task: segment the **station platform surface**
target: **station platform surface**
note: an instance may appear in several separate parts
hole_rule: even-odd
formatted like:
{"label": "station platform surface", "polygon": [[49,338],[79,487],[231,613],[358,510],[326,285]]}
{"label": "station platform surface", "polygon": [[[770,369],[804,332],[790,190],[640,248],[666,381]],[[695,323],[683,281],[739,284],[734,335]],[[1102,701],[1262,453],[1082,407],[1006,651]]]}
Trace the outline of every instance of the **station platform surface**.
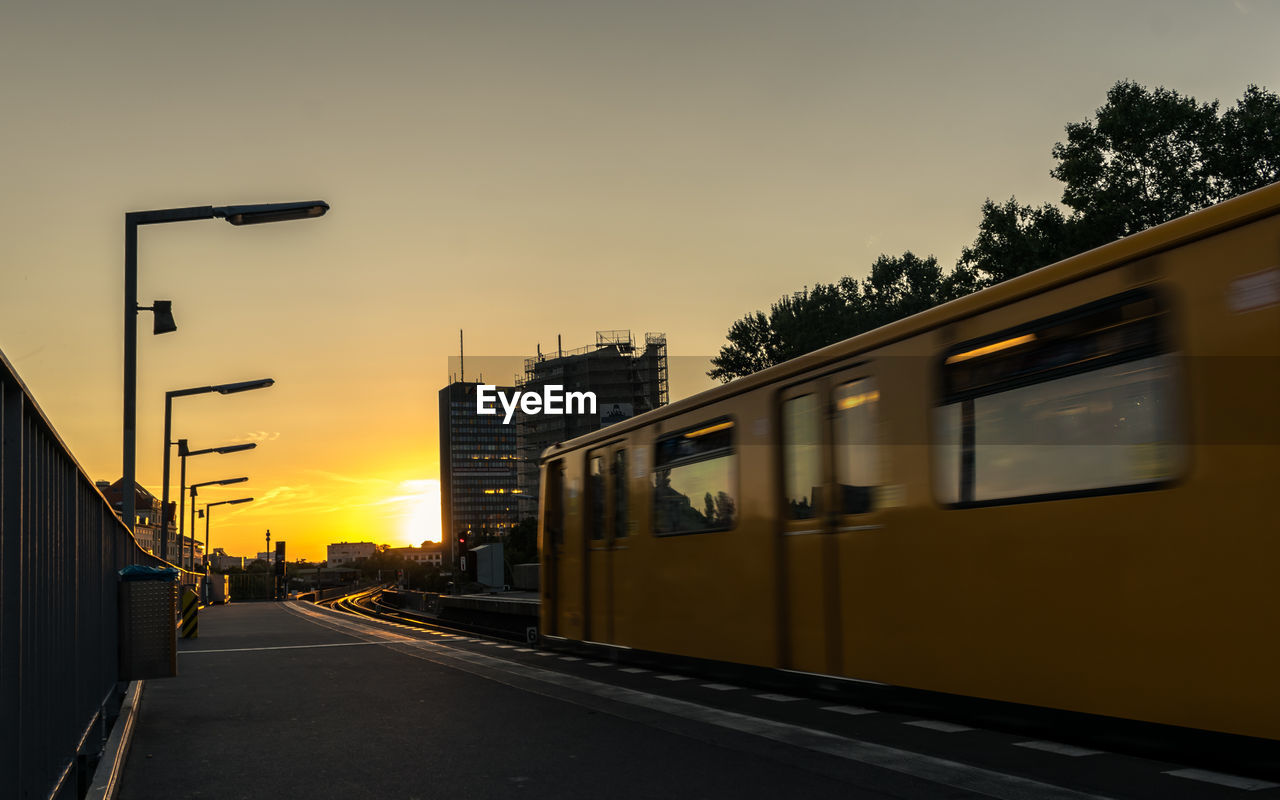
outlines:
{"label": "station platform surface", "polygon": [[[199,639],[179,641],[179,676],[144,682],[138,721],[117,794],[121,800],[304,798],[522,798],[536,800],[607,796],[618,800],[687,797],[776,800],[798,785],[819,796],[838,796],[849,787],[834,777],[815,774],[806,762],[790,767],[759,757],[769,743],[732,729],[703,728],[667,713],[619,701],[612,686],[600,698],[584,694],[578,686],[604,686],[546,669],[549,653],[470,638],[436,636],[351,617],[301,602],[234,603],[201,611]],[[874,790],[850,796],[881,799],[891,796]],[[725,743],[749,740],[749,747],[734,750]],[[700,731],[694,739],[681,732],[686,724]]]}

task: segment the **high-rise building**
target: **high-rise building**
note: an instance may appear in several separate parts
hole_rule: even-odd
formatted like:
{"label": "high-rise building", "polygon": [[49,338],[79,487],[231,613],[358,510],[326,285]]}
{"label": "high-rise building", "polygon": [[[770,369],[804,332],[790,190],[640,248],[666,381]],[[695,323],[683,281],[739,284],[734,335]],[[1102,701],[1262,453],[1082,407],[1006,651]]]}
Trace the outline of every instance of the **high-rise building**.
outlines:
{"label": "high-rise building", "polygon": [[518,480],[519,518],[536,516],[539,493],[539,458],[546,448],[667,404],[669,400],[666,336],[661,333],[646,333],[643,348],[639,349],[630,331],[597,331],[595,344],[567,351],[559,350],[526,359],[523,379],[518,379],[518,389],[527,392],[542,392],[545,385],[562,385],[565,391],[593,392],[597,399],[597,414],[517,414],[519,470]]}
{"label": "high-rise building", "polygon": [[[480,534],[502,535],[519,521],[516,505],[518,490],[516,475],[516,424],[504,424],[503,414],[477,415],[476,394],[477,383],[457,381],[439,390],[439,426],[442,524],[444,540],[449,548],[450,562],[456,564],[458,535],[468,533],[468,548]],[[497,391],[510,395],[514,390],[510,387],[497,387]]]}

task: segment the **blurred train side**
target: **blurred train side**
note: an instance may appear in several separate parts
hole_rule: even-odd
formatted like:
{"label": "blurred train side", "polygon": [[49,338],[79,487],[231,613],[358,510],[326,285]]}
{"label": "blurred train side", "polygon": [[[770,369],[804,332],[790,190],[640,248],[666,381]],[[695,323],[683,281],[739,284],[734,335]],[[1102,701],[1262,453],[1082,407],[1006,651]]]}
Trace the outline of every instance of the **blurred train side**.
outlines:
{"label": "blurred train side", "polygon": [[[544,453],[540,524],[542,632],[550,637],[723,662],[838,676],[917,689],[1280,740],[1280,513],[1277,501],[1280,455],[1280,184],[1273,185],[556,447]],[[1111,364],[1111,377],[1127,362],[1152,372],[1163,416],[1173,422],[1162,443],[1116,449],[1139,478],[1088,490],[975,497],[972,449],[993,444],[944,429],[974,410],[963,403],[965,384],[1000,379],[998,368],[957,373],[986,352],[1060,329],[1131,316],[1155,308],[1160,343],[1145,356]],[[655,460],[726,422],[730,438],[732,524],[725,529],[655,535]],[[824,481],[812,499],[822,510],[808,518],[784,497],[783,407],[806,394],[819,399]],[[879,411],[869,509],[831,474],[842,455],[830,443],[838,391],[841,409],[866,400]],[[708,491],[704,517],[717,515]]]}

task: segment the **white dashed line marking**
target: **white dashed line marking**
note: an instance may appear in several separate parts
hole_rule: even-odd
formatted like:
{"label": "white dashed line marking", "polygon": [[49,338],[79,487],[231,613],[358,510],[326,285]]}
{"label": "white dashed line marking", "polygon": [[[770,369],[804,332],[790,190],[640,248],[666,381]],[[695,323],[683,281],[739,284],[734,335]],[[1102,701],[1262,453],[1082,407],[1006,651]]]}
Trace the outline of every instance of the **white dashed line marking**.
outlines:
{"label": "white dashed line marking", "polygon": [[937,731],[947,733],[961,732],[974,730],[972,727],[940,721],[932,720],[918,720],[903,723],[903,724]]}
{"label": "white dashed line marking", "polygon": [[1280,784],[1256,779],[1192,768],[1169,771],[1163,773],[1173,776],[1215,784],[1248,791],[1255,791],[1280,787]]}
{"label": "white dashed line marking", "polygon": [[762,694],[753,695],[757,698],[777,702],[787,702],[796,701],[802,698],[791,696],[772,693],[764,693]]}
{"label": "white dashed line marking", "polygon": [[[584,694],[608,701],[626,703],[672,716],[746,734],[910,776],[967,792],[1001,800],[1103,800],[1097,795],[909,751],[845,737],[823,731],[732,712],[580,678],[572,674],[530,666],[463,648],[423,648],[422,644],[392,633],[376,631],[362,623],[349,622],[287,603],[286,611],[308,618],[322,627],[360,637],[376,637],[376,641],[404,654],[468,672],[529,692],[528,680],[572,692],[574,697]],[[705,684],[734,690],[741,687],[722,684]],[[1267,788],[1260,781],[1249,788]],[[567,702],[581,702],[562,697]]]}
{"label": "white dashed line marking", "polygon": [[1015,746],[1044,751],[1071,757],[1080,757],[1103,754],[1105,751],[1094,750],[1051,741],[1028,741],[1016,743]]}
{"label": "white dashed line marking", "polygon": [[647,669],[636,667],[629,667],[621,669],[622,673],[623,672],[634,674],[638,674],[647,673],[651,671]]}
{"label": "white dashed line marking", "polygon": [[838,705],[834,706],[823,707],[821,710],[851,715],[862,715],[879,713],[875,710],[852,706]]}
{"label": "white dashed line marking", "polygon": [[535,652],[532,648],[516,648],[515,652],[526,653]]}
{"label": "white dashed line marking", "polygon": [[611,662],[596,661],[594,662],[589,662],[589,666],[596,667],[600,667],[611,666]]}
{"label": "white dashed line marking", "polygon": [[561,656],[559,660],[570,662],[574,662],[583,660],[579,657],[575,656],[568,655],[570,656]]}
{"label": "white dashed line marking", "polygon": [[659,679],[674,682],[690,680],[689,676],[677,675],[664,674],[655,676]]}
{"label": "white dashed line marking", "polygon": [[502,645],[498,645],[499,650],[500,649],[515,649],[515,645],[504,644]]}
{"label": "white dashed line marking", "polygon": [[702,688],[706,688],[718,691],[727,691],[740,689],[740,687],[732,685],[717,683],[710,683],[706,684],[702,684]]}

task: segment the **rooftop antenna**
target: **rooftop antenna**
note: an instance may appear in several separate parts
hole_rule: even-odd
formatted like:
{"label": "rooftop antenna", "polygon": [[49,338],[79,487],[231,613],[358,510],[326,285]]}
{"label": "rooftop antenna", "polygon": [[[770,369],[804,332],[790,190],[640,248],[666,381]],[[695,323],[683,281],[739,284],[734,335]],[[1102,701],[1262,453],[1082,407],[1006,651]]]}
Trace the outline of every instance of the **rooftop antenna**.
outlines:
{"label": "rooftop antenna", "polygon": [[465,383],[465,353],[463,345],[463,329],[460,329],[459,335],[460,343],[460,382]]}
{"label": "rooftop antenna", "polygon": [[563,353],[562,352],[562,347],[561,336],[559,333],[557,336],[557,348],[558,358],[562,357]]}

